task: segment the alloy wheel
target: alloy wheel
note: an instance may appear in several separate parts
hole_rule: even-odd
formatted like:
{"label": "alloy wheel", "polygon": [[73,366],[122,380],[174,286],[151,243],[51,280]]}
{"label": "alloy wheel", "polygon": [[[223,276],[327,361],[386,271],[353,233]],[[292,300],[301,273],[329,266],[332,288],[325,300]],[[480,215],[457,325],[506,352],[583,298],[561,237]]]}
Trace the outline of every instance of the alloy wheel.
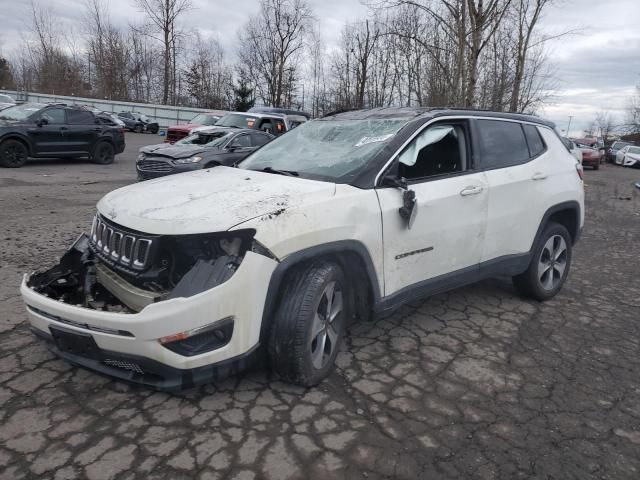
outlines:
{"label": "alloy wheel", "polygon": [[546,242],[541,252],[538,264],[538,278],[543,289],[549,291],[555,289],[562,280],[567,264],[567,245],[564,238],[560,235],[553,235]]}
{"label": "alloy wheel", "polygon": [[4,150],[4,160],[6,165],[11,166],[19,166],[23,164],[26,159],[26,154],[23,148],[17,145],[8,145]]}
{"label": "alloy wheel", "polygon": [[339,333],[340,329],[339,322],[341,321],[343,308],[343,295],[339,285],[334,281],[326,286],[322,294],[314,316],[311,332],[310,345],[311,358],[314,368],[321,369],[326,366],[336,348],[338,348]]}

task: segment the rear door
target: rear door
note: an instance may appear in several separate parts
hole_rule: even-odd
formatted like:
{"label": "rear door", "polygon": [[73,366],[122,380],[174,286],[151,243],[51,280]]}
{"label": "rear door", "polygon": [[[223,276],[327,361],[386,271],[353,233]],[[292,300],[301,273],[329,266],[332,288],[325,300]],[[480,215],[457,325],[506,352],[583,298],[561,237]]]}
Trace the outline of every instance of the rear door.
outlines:
{"label": "rear door", "polygon": [[67,129],[65,109],[61,107],[45,108],[39,115],[40,126],[35,125],[29,132],[32,138],[35,152],[36,155],[41,156],[49,155],[54,156],[68,152],[68,146],[64,134]]}
{"label": "rear door", "polygon": [[482,167],[485,172],[489,187],[489,199],[485,246],[482,257],[482,263],[501,257],[525,253],[529,251],[542,217],[552,199],[548,198],[545,187],[553,171],[551,155],[536,125],[501,119],[477,119],[475,123]]}
{"label": "rear door", "polygon": [[64,133],[66,142],[71,151],[78,153],[87,154],[91,152],[93,147],[102,128],[95,120],[94,114],[83,110],[67,109],[67,129]]}

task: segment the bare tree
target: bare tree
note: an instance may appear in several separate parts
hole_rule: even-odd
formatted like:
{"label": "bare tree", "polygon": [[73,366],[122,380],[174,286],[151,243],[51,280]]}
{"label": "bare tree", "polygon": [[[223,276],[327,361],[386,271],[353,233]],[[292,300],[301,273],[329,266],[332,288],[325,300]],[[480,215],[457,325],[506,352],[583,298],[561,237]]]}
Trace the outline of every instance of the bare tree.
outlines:
{"label": "bare tree", "polygon": [[163,80],[162,103],[167,104],[169,100],[170,89],[172,94],[175,98],[176,80],[176,56],[177,39],[181,35],[176,23],[181,15],[192,8],[191,0],[135,0],[136,5],[147,16],[151,26],[160,37],[154,37],[161,41],[163,46],[163,67],[164,71]]}
{"label": "bare tree", "polygon": [[263,102],[273,106],[283,106],[287,101],[286,90],[292,90],[292,80],[296,77],[295,73],[298,67],[298,56],[302,53],[305,39],[309,31],[312,18],[311,10],[305,0],[261,0],[260,14],[253,16],[239,33],[240,46],[239,57],[243,67],[255,81]]}

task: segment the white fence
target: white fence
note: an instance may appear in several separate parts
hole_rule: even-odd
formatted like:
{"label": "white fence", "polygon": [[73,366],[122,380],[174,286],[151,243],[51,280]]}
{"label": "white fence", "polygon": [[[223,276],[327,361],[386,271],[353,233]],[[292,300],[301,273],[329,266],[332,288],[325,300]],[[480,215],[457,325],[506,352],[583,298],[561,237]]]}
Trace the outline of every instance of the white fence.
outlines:
{"label": "white fence", "polygon": [[135,111],[149,116],[153,118],[159,123],[160,127],[165,127],[181,123],[186,123],[199,113],[206,112],[216,112],[223,114],[227,112],[216,110],[210,110],[186,107],[149,104],[142,103],[126,102],[69,96],[60,96],[58,95],[6,90],[0,90],[0,93],[7,94],[21,102],[57,102],[70,104],[89,105],[108,112],[118,113],[124,111]]}

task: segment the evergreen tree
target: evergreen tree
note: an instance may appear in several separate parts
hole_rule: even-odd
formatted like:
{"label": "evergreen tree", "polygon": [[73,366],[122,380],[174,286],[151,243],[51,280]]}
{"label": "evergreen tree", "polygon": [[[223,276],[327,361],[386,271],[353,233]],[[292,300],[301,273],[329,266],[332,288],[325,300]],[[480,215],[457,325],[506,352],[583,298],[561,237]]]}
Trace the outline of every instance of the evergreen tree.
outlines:
{"label": "evergreen tree", "polygon": [[254,89],[250,87],[246,74],[241,71],[238,83],[233,89],[235,98],[234,99],[234,110],[240,112],[245,112],[254,106],[255,100],[253,93],[254,93]]}

